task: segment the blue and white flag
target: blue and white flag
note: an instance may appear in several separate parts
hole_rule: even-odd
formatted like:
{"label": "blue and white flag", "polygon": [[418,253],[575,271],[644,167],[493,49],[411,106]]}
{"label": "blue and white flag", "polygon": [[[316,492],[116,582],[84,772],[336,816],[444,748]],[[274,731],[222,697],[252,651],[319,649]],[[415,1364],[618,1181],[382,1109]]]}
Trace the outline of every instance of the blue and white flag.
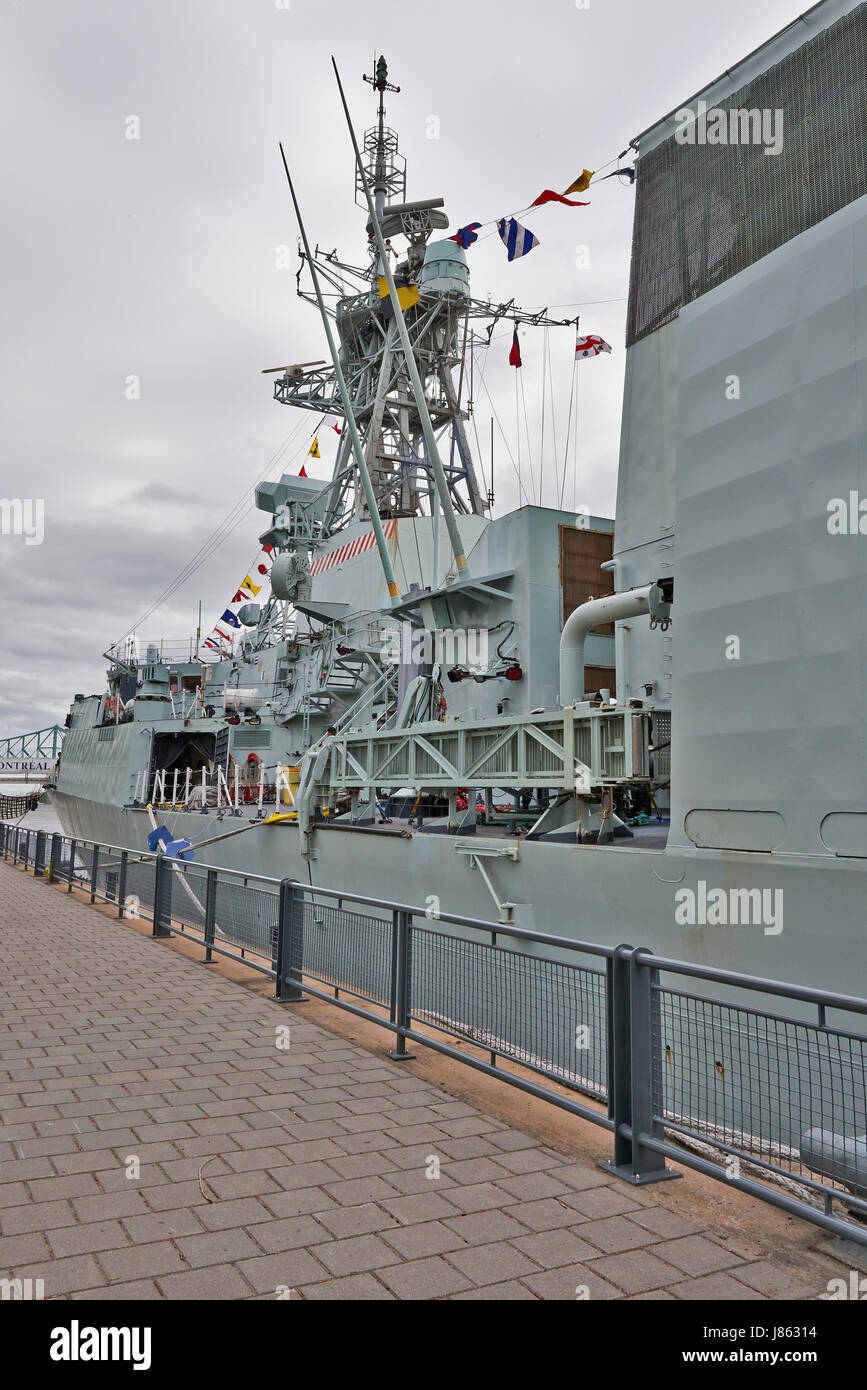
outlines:
{"label": "blue and white flag", "polygon": [[511,261],[526,254],[539,244],[537,237],[513,218],[503,218],[498,221],[498,232],[508,251],[508,260]]}
{"label": "blue and white flag", "polygon": [[233,613],[228,608],[221,616],[220,620],[226,623],[236,629],[240,629],[241,623],[234,613]]}

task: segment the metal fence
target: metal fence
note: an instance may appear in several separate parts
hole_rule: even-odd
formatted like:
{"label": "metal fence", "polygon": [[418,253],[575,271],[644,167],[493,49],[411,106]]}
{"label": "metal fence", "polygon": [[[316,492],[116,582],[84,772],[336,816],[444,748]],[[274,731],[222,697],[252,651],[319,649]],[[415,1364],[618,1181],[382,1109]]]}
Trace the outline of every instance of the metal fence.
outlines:
{"label": "metal fence", "polygon": [[118,917],[145,917],[157,937],[177,935],[203,945],[205,961],[226,955],[275,980],[276,1000],[323,999],[392,1031],[394,1059],[407,1059],[414,1044],[435,1050],[609,1130],[615,1143],[609,1170],[635,1184],[675,1176],[666,1160],[696,1169],[832,1231],[867,1245],[867,1000],[673,960],[627,945],[610,947],[446,913],[434,917],[416,906],[202,865],[0,823],[0,851],[5,859],[116,908]]}

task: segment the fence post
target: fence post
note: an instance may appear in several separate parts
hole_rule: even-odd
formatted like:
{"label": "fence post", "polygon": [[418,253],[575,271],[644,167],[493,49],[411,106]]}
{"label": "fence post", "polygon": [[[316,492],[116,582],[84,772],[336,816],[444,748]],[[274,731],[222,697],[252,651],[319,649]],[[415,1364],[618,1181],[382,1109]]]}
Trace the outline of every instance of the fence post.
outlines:
{"label": "fence post", "polygon": [[[663,1126],[654,1120],[654,1098],[661,1093],[661,1037],[659,1004],[657,995],[658,971],[642,962],[642,956],[651,953],[644,947],[623,954],[623,964],[628,968],[629,986],[629,1117],[625,1122],[632,1132],[626,1146],[615,1150],[622,1162],[605,1166],[618,1176],[635,1185],[680,1177],[680,1173],[666,1166],[665,1156],[642,1145],[638,1136],[645,1134],[661,1140],[664,1136]],[[623,998],[621,981],[621,1006]]]}
{"label": "fence post", "polygon": [[99,845],[95,842],[93,846],[90,876],[91,882],[90,901],[92,905],[95,901],[99,859]]}
{"label": "fence post", "polygon": [[49,861],[47,866],[46,879],[49,884],[54,883],[54,873],[61,837],[59,833],[56,832],[51,835],[51,845]]}
{"label": "fence post", "polygon": [[45,838],[45,832],[39,829],[36,833],[36,848],[34,858],[34,877],[38,876],[44,869],[44,858],[45,850],[44,846]]}
{"label": "fence post", "polygon": [[152,936],[163,938],[172,936],[170,928],[162,925],[163,916],[170,916],[171,900],[171,870],[164,855],[158,854],[155,860],[153,921]]}
{"label": "fence post", "polygon": [[13,830],[13,866],[17,865],[18,859],[19,835],[17,828]]}
{"label": "fence post", "polygon": [[396,955],[396,970],[392,1011],[398,1029],[395,1048],[386,1054],[393,1060],[412,1060],[414,1055],[406,1051],[406,1040],[402,1030],[408,1029],[410,1025],[411,991],[411,914],[399,909],[394,915],[393,930],[393,950]]}
{"label": "fence post", "polygon": [[274,999],[279,1002],[300,1002],[305,1000],[301,987],[303,962],[303,887],[295,880],[285,878],[280,882],[275,968],[276,975]]}
{"label": "fence post", "polygon": [[76,841],[73,837],[70,842],[70,854],[68,876],[68,893],[71,894],[74,881],[74,872],[76,848]]}
{"label": "fence post", "polygon": [[630,1140],[620,1132],[620,1126],[630,1124],[630,1026],[629,983],[630,959],[633,948],[625,944],[618,945],[606,964],[608,1114],[614,1123],[614,1156],[610,1162],[603,1162],[598,1165],[621,1176],[629,1172],[632,1147]]}
{"label": "fence post", "polygon": [[119,919],[124,919],[127,877],[128,853],[126,850],[122,850],[119,869],[117,890],[118,898],[118,910],[117,915]]}
{"label": "fence post", "polygon": [[208,868],[206,872],[206,897],[204,931],[204,938],[206,946],[205,963],[218,963],[213,961],[211,947],[214,940],[216,907],[217,874],[215,870]]}

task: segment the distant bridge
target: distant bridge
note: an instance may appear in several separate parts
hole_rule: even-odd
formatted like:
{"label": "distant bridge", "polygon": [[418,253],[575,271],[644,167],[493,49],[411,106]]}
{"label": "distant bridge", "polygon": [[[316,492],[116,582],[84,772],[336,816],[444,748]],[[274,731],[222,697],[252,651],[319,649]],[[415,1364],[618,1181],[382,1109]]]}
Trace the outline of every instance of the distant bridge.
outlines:
{"label": "distant bridge", "polygon": [[47,773],[52,770],[61,750],[65,729],[56,725],[39,730],[0,739],[0,775],[42,773]]}

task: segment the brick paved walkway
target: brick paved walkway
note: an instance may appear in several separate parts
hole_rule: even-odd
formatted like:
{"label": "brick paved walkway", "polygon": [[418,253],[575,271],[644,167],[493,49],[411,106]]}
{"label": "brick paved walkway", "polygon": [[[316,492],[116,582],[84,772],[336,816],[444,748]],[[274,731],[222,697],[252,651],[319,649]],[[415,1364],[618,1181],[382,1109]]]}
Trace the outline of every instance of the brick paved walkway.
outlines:
{"label": "brick paved walkway", "polygon": [[[308,1299],[574,1299],[582,1286],[592,1298],[760,1299],[818,1297],[842,1266],[800,1244],[795,1262],[762,1258],[666,1207],[666,1191],[691,1181],[635,1190],[438,1090],[399,1066],[306,1020],[302,1009],[277,1005],[0,862],[0,1277],[43,1279],[47,1298],[236,1299],[283,1296]],[[290,1050],[277,1048],[277,1029],[291,1026]]]}

